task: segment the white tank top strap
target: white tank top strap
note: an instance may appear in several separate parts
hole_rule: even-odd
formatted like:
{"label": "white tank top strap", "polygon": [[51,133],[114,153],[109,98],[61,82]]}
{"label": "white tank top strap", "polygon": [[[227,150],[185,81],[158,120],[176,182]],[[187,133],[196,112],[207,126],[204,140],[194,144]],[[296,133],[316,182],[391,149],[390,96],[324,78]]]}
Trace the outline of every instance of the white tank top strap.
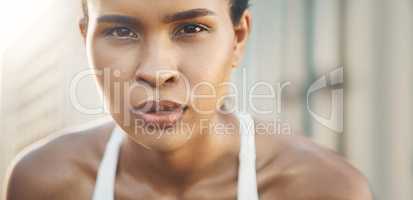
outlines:
{"label": "white tank top strap", "polygon": [[123,134],[118,126],[115,126],[110,139],[106,146],[103,158],[100,164],[98,172],[95,186],[95,190],[93,196],[93,200],[114,200],[115,188],[115,182],[118,163],[119,152],[121,144],[125,135]]}
{"label": "white tank top strap", "polygon": [[[237,200],[258,200],[258,194],[256,176],[256,166],[255,133],[254,121],[250,115],[246,113],[236,113],[239,120],[241,140],[239,158],[238,181]],[[124,137],[126,137],[125,133],[117,126],[116,126],[108,143],[107,143],[103,158],[100,164],[96,180],[95,189],[93,195],[93,200],[114,200],[115,192],[115,182],[119,156],[120,147]]]}
{"label": "white tank top strap", "polygon": [[237,113],[240,125],[240,148],[239,159],[238,188],[238,193],[237,200],[259,200],[258,193],[256,177],[256,161],[255,128],[254,121],[250,114],[244,113]]}

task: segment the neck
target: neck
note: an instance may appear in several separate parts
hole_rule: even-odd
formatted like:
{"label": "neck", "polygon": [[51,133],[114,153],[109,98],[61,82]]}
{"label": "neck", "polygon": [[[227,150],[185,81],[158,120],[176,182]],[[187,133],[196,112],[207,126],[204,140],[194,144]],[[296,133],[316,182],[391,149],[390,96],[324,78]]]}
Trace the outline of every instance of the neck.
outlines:
{"label": "neck", "polygon": [[[234,163],[233,160],[237,158],[239,147],[238,120],[235,116],[229,115],[221,115],[217,114],[209,120],[210,126],[202,131],[192,133],[192,137],[183,146],[173,151],[164,152],[146,149],[130,139],[126,139],[125,150],[125,158],[121,159],[129,162],[125,165],[131,169],[125,169],[128,171],[132,170],[136,171],[138,170],[159,175],[164,178],[169,177],[176,180],[177,179],[181,181],[183,177],[189,182],[195,181],[218,170],[229,166]],[[219,128],[218,126],[233,127],[231,128]],[[214,124],[221,124],[216,126]]]}

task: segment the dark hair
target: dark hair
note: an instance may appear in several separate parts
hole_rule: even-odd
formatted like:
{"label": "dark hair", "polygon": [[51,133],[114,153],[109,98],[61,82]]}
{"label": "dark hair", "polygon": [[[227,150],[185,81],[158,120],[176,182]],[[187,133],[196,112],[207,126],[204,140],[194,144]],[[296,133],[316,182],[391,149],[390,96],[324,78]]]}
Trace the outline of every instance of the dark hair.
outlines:
{"label": "dark hair", "polygon": [[246,9],[248,9],[249,5],[249,0],[230,0],[231,2],[231,18],[234,25],[238,25],[243,14]]}
{"label": "dark hair", "polygon": [[[249,0],[229,0],[230,2],[230,4],[231,18],[234,25],[238,25],[240,22],[240,20],[245,10],[248,9],[249,5]],[[88,20],[88,13],[87,0],[82,0],[82,7],[84,15],[84,20]]]}

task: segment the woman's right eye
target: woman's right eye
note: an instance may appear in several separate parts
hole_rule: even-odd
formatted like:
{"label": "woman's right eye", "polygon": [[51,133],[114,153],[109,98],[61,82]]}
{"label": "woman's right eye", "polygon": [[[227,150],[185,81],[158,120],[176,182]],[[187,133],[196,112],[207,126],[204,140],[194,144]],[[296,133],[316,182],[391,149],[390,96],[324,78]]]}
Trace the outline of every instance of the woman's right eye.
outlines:
{"label": "woman's right eye", "polygon": [[128,39],[137,40],[139,35],[130,29],[126,27],[115,27],[117,28],[113,28],[106,32],[106,35],[110,37],[113,37],[117,39]]}

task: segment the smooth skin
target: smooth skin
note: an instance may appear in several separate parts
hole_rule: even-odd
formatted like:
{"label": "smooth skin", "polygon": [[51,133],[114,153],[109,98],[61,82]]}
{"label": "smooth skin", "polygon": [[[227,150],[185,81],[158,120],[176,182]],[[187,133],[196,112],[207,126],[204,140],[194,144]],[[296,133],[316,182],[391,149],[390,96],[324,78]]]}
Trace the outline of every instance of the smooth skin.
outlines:
{"label": "smooth skin", "polygon": [[[217,111],[217,105],[221,105],[220,99],[227,94],[227,88],[221,85],[229,80],[231,73],[241,60],[251,28],[251,14],[249,10],[244,13],[239,24],[234,25],[230,19],[228,1],[216,0],[115,0],[89,0],[89,21],[80,21],[80,29],[86,45],[89,61],[96,71],[110,70],[110,80],[98,75],[96,79],[107,101],[114,120],[84,130],[62,135],[24,155],[14,166],[8,180],[6,200],[91,200],[94,189],[97,171],[107,142],[116,123],[129,134],[121,146],[115,194],[117,200],[140,199],[196,200],[205,199],[236,199],[239,145],[240,141],[237,118],[233,115]],[[273,131],[256,135],[257,161],[257,181],[261,200],[372,200],[366,179],[343,159],[331,151],[324,149],[302,137],[274,135]],[[159,99],[176,101],[189,106],[179,124],[190,124],[195,128],[188,132],[176,130],[177,134],[157,136],[161,134],[161,129],[150,135],[134,126],[135,117],[131,111],[132,107],[145,100],[154,98],[155,90],[159,90]],[[219,129],[199,129],[201,120],[235,126],[229,133],[219,135]],[[213,94],[214,98],[184,98],[189,94],[184,90],[185,80],[194,90],[192,96]],[[194,87],[201,82],[207,82],[214,87]],[[115,88],[116,83],[128,83],[127,87]],[[270,123],[256,118],[255,123]],[[168,72],[159,74],[162,69]]]}

